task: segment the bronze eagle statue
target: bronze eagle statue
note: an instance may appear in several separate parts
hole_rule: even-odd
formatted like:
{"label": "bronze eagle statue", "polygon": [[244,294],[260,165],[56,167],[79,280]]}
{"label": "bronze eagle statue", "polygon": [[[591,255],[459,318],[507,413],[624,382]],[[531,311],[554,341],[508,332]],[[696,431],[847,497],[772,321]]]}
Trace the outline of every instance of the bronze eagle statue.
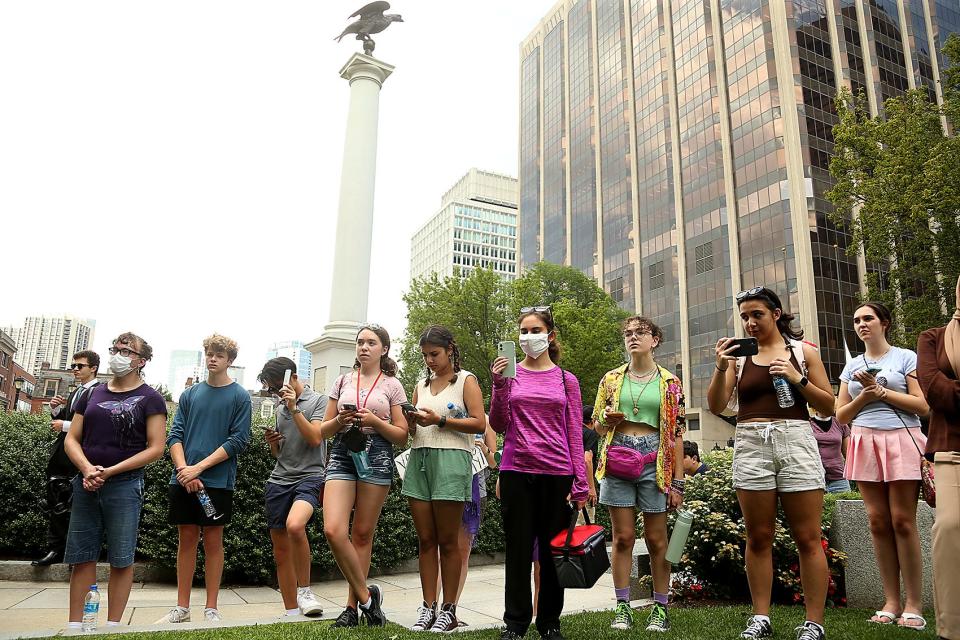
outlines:
{"label": "bronze eagle statue", "polygon": [[394,22],[404,22],[400,14],[384,14],[390,7],[390,3],[382,0],[369,3],[352,14],[349,18],[360,17],[356,21],[348,25],[344,30],[335,40],[339,43],[343,37],[349,34],[356,34],[356,39],[363,42],[364,54],[371,55],[376,45],[370,35],[382,32]]}

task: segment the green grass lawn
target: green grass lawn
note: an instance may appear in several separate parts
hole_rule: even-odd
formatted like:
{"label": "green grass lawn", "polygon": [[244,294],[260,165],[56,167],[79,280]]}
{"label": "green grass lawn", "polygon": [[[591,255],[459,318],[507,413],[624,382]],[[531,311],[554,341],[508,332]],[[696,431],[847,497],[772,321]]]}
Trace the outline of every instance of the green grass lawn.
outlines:
{"label": "green grass lawn", "polygon": [[[622,640],[640,637],[654,637],[675,640],[709,640],[738,637],[750,613],[748,606],[673,608],[671,617],[672,631],[668,634],[647,633],[641,629],[628,632],[609,629],[612,612],[587,613],[564,617],[562,621],[562,632],[569,640]],[[164,640],[178,638],[193,640],[244,640],[250,638],[269,640],[312,640],[318,637],[396,640],[424,639],[428,634],[414,633],[395,624],[379,629],[330,630],[328,621],[259,626],[176,632],[159,632],[125,635],[124,638],[142,638],[146,640]],[[927,612],[928,628],[922,632],[866,623],[872,611],[853,609],[828,609],[826,627],[828,638],[848,640],[898,639],[913,640],[936,638],[932,612]],[[801,607],[775,607],[772,617],[776,638],[790,640],[795,637],[793,629],[804,620]],[[455,636],[458,640],[496,639],[499,631],[489,630],[461,632]],[[539,640],[538,634],[532,627],[526,636],[531,640]],[[645,610],[638,612],[637,622],[645,620],[647,615]]]}

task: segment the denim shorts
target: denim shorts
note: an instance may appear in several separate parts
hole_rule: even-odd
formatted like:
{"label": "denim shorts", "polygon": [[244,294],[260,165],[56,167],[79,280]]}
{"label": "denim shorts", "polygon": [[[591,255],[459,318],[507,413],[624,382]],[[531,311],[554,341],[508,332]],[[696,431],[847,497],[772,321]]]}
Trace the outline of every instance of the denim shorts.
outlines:
{"label": "denim shorts", "polygon": [[390,486],[393,480],[394,470],[393,445],[380,434],[367,434],[367,449],[368,463],[372,473],[369,477],[361,479],[358,475],[353,459],[343,441],[343,433],[338,433],[334,438],[326,471],[326,481],[343,480],[364,482],[370,484]]}
{"label": "denim shorts", "polygon": [[[642,473],[638,479],[633,481],[625,480],[606,474],[600,482],[599,503],[610,507],[632,507],[644,513],[661,513],[667,510],[667,495],[658,488],[656,480],[656,460],[645,465]],[[644,454],[658,451],[660,444],[660,437],[658,433],[641,436],[634,436],[615,432],[610,444],[631,448]]]}
{"label": "denim shorts", "polygon": [[64,559],[65,564],[96,562],[99,558],[104,536],[106,536],[108,561],[112,567],[123,568],[133,564],[137,544],[139,520],[144,496],[144,475],[142,469],[121,474],[111,478],[97,491],[86,491],[82,485],[82,478],[79,474],[72,479],[73,491],[72,507]]}
{"label": "denim shorts", "polygon": [[737,423],[732,470],[734,488],[754,491],[773,490],[784,493],[825,489],[824,471],[817,443],[807,420],[776,420],[767,422]]}
{"label": "denim shorts", "polygon": [[264,497],[266,518],[269,529],[285,529],[287,517],[295,501],[302,501],[309,503],[313,508],[313,512],[308,523],[312,522],[317,512],[321,507],[324,484],[324,476],[317,475],[304,478],[292,484],[283,485],[268,481],[264,488]]}

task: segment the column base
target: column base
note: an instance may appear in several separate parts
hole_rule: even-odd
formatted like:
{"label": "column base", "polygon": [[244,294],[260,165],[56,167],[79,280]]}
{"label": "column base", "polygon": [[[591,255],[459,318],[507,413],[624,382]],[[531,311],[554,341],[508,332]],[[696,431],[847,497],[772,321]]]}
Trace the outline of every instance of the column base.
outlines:
{"label": "column base", "polygon": [[351,371],[356,358],[356,347],[355,340],[357,323],[342,322],[328,324],[322,336],[304,346],[311,352],[313,370],[309,375],[309,380],[313,389],[321,393],[327,393],[339,375]]}

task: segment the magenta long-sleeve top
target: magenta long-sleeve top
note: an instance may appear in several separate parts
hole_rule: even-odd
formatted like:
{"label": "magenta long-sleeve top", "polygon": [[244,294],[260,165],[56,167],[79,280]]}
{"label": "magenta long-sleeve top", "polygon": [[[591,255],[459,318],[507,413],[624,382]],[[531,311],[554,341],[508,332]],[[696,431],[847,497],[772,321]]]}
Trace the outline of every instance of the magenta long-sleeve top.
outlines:
{"label": "magenta long-sleeve top", "polygon": [[491,427],[496,431],[505,435],[500,470],[549,475],[573,475],[571,494],[573,500],[586,500],[589,491],[586,479],[582,441],[582,405],[579,381],[574,375],[557,367],[542,371],[529,370],[518,365],[516,378],[494,377],[489,419]]}

